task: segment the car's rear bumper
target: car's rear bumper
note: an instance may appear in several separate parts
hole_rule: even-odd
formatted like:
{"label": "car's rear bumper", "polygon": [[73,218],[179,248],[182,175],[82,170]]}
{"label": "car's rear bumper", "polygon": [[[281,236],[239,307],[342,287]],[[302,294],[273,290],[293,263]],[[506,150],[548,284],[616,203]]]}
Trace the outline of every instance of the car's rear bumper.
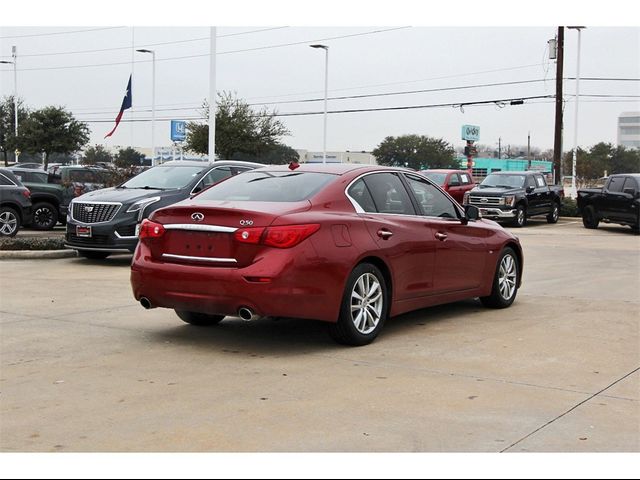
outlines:
{"label": "car's rear bumper", "polygon": [[259,316],[302,318],[333,322],[337,321],[342,295],[343,283],[327,277],[327,270],[313,264],[306,252],[277,251],[244,268],[234,268],[197,264],[176,263],[154,260],[145,245],[141,244],[134,254],[131,271],[131,282],[135,299],[147,298],[153,307],[161,307],[187,311],[236,316],[240,308],[248,308]]}

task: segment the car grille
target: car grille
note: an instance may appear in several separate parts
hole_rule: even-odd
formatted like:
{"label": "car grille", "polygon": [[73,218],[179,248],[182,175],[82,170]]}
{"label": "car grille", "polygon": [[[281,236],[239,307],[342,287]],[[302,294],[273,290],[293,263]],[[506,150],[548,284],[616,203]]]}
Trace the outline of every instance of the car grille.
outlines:
{"label": "car grille", "polygon": [[489,197],[473,196],[469,196],[469,203],[476,205],[499,205],[503,204],[502,197]]}
{"label": "car grille", "polygon": [[72,215],[74,220],[87,224],[107,222],[113,219],[113,218],[122,204],[104,203],[90,203],[74,202]]}
{"label": "car grille", "polygon": [[79,237],[74,234],[67,233],[66,238],[67,242],[72,245],[99,246],[109,245],[109,235],[94,235],[91,237]]}

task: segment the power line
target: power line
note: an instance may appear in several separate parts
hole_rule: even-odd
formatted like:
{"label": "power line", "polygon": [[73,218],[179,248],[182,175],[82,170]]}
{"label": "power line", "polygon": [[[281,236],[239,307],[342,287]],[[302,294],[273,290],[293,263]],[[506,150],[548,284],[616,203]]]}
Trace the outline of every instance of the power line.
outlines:
{"label": "power line", "polygon": [[[326,112],[333,114],[370,112],[408,110],[430,108],[452,107],[459,108],[492,104],[499,105],[506,105],[511,102],[537,99],[554,98],[554,95],[543,95],[539,96],[535,96],[519,97],[503,99],[486,100],[469,102],[459,102],[436,104],[415,105],[388,107],[369,108],[334,110]],[[268,116],[283,117],[298,116],[317,115],[324,114],[324,111],[312,111],[310,112],[269,113],[261,114],[257,114],[254,116]],[[97,120],[86,121],[89,123],[96,123],[113,122],[113,119]],[[124,119],[121,121],[131,121],[135,122],[146,121],[150,121],[147,119]],[[198,117],[185,117],[184,120],[200,120],[204,117],[200,116]],[[167,121],[173,118],[162,118],[155,120]]]}
{"label": "power line", "polygon": [[[324,41],[334,40],[388,32],[403,29],[412,28],[407,26],[405,27],[397,27],[353,34],[294,42],[256,47],[245,49],[217,52],[217,55],[221,55],[238,53],[254,51],[298,45]],[[136,61],[102,63],[83,65],[77,65],[50,67],[18,68],[17,71],[36,71],[59,70],[113,66],[122,65],[130,65],[133,63],[149,63],[153,60],[138,60]],[[204,57],[208,57],[210,53],[196,54],[156,59],[156,62],[179,60]],[[2,69],[0,72],[12,72],[12,69]]]}
{"label": "power line", "polygon": [[[36,54],[21,54],[20,57],[40,57],[77,54],[93,53],[97,53],[109,51],[124,50],[128,50],[133,49],[129,44],[129,46],[105,48],[103,49],[81,50],[62,52],[56,52]],[[210,40],[210,36],[196,38],[164,42],[152,43],[147,43],[133,47],[134,48],[168,45],[197,42],[198,41]],[[286,26],[274,27],[263,29],[221,35],[217,35],[216,38],[220,38],[250,34],[287,28],[290,28]]]}
{"label": "power line", "polygon": [[57,35],[73,34],[78,33],[83,33],[99,31],[114,29],[127,28],[123,26],[118,26],[116,27],[105,27],[89,29],[78,30],[72,31],[56,32],[36,34],[16,35],[4,36],[0,37],[0,39],[18,38],[37,37]]}

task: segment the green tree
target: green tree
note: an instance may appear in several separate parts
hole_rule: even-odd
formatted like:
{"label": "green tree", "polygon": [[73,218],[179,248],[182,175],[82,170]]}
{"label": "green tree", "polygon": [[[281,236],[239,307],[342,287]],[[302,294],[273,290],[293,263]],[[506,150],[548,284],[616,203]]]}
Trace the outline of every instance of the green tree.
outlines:
{"label": "green tree", "polygon": [[61,107],[48,106],[30,113],[20,130],[20,143],[25,151],[32,153],[44,152],[44,169],[48,166],[49,157],[50,153],[70,153],[80,150],[89,140],[89,129],[86,123],[77,121],[72,114]]}
{"label": "green tree", "polygon": [[[286,147],[278,142],[278,138],[290,133],[283,123],[275,118],[275,111],[270,112],[265,108],[259,111],[255,111],[243,100],[228,92],[218,93],[218,100],[216,112],[216,154],[222,159],[231,159],[240,156],[253,156],[256,160],[265,157],[269,152],[282,151],[281,147]],[[208,154],[208,125],[205,123],[189,122],[186,143],[187,149],[200,154]],[[208,106],[206,101],[203,106],[205,116],[208,120]]]}
{"label": "green tree", "polygon": [[[593,180],[602,177],[606,174],[627,173],[640,173],[640,150],[636,149],[628,149],[622,146],[614,147],[611,143],[601,142],[591,147],[588,151],[578,148],[576,158],[576,182],[580,185],[588,184]],[[563,164],[566,175],[571,175],[572,171],[573,151],[569,151],[564,155]]]}
{"label": "green tree", "polygon": [[409,167],[418,170],[429,168],[459,168],[459,164],[455,157],[454,148],[447,142],[443,140],[414,134],[396,137],[390,136],[385,138],[372,153],[380,165]]}
{"label": "green tree", "polygon": [[139,152],[131,147],[127,147],[127,148],[119,150],[114,159],[114,163],[117,167],[124,168],[131,166],[142,166],[145,155]]}
{"label": "green tree", "polygon": [[112,163],[114,159],[113,155],[105,148],[101,145],[89,146],[91,147],[86,148],[82,156],[82,163],[86,165],[95,165],[98,163]]}
{"label": "green tree", "polygon": [[[16,139],[15,132],[15,105],[13,96],[6,96],[0,103],[0,150],[2,150],[5,166],[8,166],[8,156],[9,152],[13,153],[16,148],[21,149],[19,142],[21,131],[19,131],[18,139]],[[18,99],[18,125],[20,130],[28,115],[28,110],[24,107],[21,99]]]}

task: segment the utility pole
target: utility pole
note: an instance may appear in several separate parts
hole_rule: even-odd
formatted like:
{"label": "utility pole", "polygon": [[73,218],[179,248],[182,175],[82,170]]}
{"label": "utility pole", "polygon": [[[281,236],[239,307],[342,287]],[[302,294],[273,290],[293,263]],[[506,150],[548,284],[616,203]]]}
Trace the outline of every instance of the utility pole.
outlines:
{"label": "utility pole", "polygon": [[216,43],[217,27],[210,27],[210,52],[209,75],[209,118],[208,123],[209,127],[208,144],[208,156],[209,162],[215,161],[215,128],[217,95],[216,90],[216,61],[217,47]]}
{"label": "utility pole", "polygon": [[531,156],[530,151],[531,153],[530,142],[530,130],[528,133],[527,152],[528,168],[530,171],[531,167]]}
{"label": "utility pole", "polygon": [[559,26],[557,35],[556,84],[555,107],[555,124],[554,147],[554,175],[557,183],[562,184],[562,177],[563,173],[562,162],[562,140],[563,118],[563,73],[564,27]]}

